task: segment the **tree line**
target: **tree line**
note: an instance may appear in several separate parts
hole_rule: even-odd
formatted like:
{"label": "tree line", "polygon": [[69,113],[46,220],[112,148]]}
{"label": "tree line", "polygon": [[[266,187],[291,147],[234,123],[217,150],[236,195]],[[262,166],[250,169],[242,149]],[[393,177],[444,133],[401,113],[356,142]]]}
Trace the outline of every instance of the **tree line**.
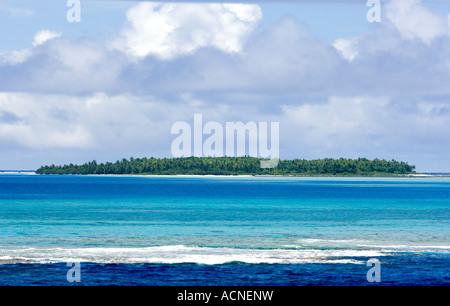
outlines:
{"label": "tree line", "polygon": [[59,165],[41,166],[35,173],[40,174],[67,174],[86,175],[90,174],[143,175],[256,175],[353,175],[361,176],[368,175],[384,175],[407,174],[415,173],[415,166],[407,163],[393,160],[389,161],[377,159],[371,160],[365,158],[351,159],[333,159],[329,158],[312,160],[299,159],[287,160],[280,160],[276,168],[261,168],[260,163],[263,158],[249,157],[192,157],[170,158],[132,158],[114,162],[98,163],[94,160],[80,165]]}

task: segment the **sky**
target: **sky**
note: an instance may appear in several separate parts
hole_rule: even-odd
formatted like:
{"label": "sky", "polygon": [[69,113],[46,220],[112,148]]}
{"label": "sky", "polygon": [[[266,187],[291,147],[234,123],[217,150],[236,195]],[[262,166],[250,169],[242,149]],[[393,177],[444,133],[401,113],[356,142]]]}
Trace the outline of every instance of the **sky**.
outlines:
{"label": "sky", "polygon": [[205,122],[278,122],[280,159],[353,158],[363,157],[407,161],[421,172],[450,172],[450,4],[442,0],[381,0],[380,22],[368,22],[367,13],[371,9],[364,0],[328,1],[235,1],[231,3],[199,1],[195,3],[184,1],[172,2],[114,1],[81,0],[80,22],[69,22],[66,15],[71,8],[65,0],[1,0],[0,6],[0,169],[37,169],[40,165],[114,161],[131,157],[172,157],[171,144],[176,137],[170,128],[177,121],[193,122],[194,114],[201,114]]}

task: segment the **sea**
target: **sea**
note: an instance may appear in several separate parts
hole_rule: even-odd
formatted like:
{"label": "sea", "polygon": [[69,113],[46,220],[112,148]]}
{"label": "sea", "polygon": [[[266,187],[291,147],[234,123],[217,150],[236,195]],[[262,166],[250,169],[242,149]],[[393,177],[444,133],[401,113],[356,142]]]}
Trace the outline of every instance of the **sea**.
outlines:
{"label": "sea", "polygon": [[22,173],[5,172],[0,175],[0,286],[298,286],[435,286],[450,285],[450,177],[381,177],[377,178],[345,177],[290,177],[142,176],[81,176],[59,175],[45,176]]}

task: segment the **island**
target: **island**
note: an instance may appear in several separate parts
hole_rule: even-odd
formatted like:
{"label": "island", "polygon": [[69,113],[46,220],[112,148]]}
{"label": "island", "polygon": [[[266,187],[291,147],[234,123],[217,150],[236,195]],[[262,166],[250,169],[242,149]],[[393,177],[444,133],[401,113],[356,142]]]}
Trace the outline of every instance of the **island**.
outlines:
{"label": "island", "polygon": [[337,159],[330,158],[310,160],[301,159],[279,160],[275,168],[261,168],[261,161],[266,159],[245,156],[243,157],[190,157],[168,158],[136,158],[124,159],[114,162],[98,163],[94,160],[80,165],[58,165],[42,166],[36,170],[36,174],[46,175],[51,174],[92,175],[250,175],[254,176],[265,175],[288,176],[394,176],[415,174],[415,166],[402,161],[378,159],[370,160],[366,158],[350,159],[341,158]]}

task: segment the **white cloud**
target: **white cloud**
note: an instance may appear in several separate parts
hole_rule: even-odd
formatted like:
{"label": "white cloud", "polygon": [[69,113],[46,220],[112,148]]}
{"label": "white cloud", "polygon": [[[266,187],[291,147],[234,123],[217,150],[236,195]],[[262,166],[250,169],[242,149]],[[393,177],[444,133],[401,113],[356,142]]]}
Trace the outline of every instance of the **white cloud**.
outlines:
{"label": "white cloud", "polygon": [[319,146],[325,150],[340,148],[343,146],[362,147],[370,143],[373,145],[372,139],[367,139],[369,135],[379,134],[384,135],[384,128],[383,123],[389,115],[385,107],[389,101],[385,98],[363,97],[330,97],[328,101],[324,103],[309,103],[298,106],[284,106],[284,112],[297,126],[296,130],[301,131],[303,136],[302,140],[310,146]]}
{"label": "white cloud", "polygon": [[[81,74],[86,76],[94,74],[98,72],[99,66],[103,66],[104,64],[107,51],[102,46],[90,41],[81,41],[76,43],[70,42],[66,42],[56,43],[49,47],[47,52],[51,53],[53,59],[63,64],[64,68],[68,69],[75,74]],[[109,70],[109,74],[114,74],[115,70],[113,66],[109,66],[107,69]],[[105,73],[105,78],[108,73]]]}
{"label": "white cloud", "polygon": [[25,8],[13,7],[3,3],[1,3],[0,6],[0,12],[4,12],[8,13],[10,17],[15,18],[27,18],[31,17],[35,15],[35,13],[33,10]]}
{"label": "white cloud", "polygon": [[68,39],[54,39],[36,47],[12,52],[0,53],[0,91],[41,92],[54,93],[95,92],[116,89],[124,83],[118,84],[118,78],[128,61],[125,55],[119,52],[107,50],[104,45],[89,39],[72,40]]}
{"label": "white cloud", "polygon": [[[434,156],[448,160],[440,152],[446,152],[450,138],[446,128],[450,119],[450,105],[443,103],[418,99],[404,102],[388,97],[362,96],[358,97],[339,97],[335,96],[322,103],[306,103],[302,105],[285,106],[283,119],[280,125],[283,129],[282,139],[286,139],[279,145],[288,152],[299,152],[308,158],[327,157],[343,157],[394,158],[408,161],[419,166],[421,172],[435,162],[422,159],[425,155]],[[440,169],[448,169],[448,164],[441,164]]]}
{"label": "white cloud", "polygon": [[[172,123],[181,120],[190,120],[194,111],[215,114],[217,110],[212,105],[208,106],[187,94],[182,95],[178,102],[169,102],[149,96],[139,96],[128,94],[109,95],[104,93],[96,93],[85,96],[80,96],[64,94],[39,94],[8,92],[0,92],[0,141],[8,141],[26,149],[53,150],[63,149],[100,150],[106,151],[113,150],[133,151],[137,148],[145,148],[150,154],[152,150],[163,150],[170,153],[170,128]],[[160,146],[163,141],[166,145]]]}
{"label": "white cloud", "polygon": [[26,61],[33,53],[31,49],[24,49],[20,50],[14,50],[6,52],[0,52],[0,65],[14,65],[22,63]]}
{"label": "white cloud", "polygon": [[[28,60],[34,53],[34,49],[32,48],[26,48],[21,50],[16,50],[6,51],[0,52],[0,65],[14,65],[22,63]],[[60,37],[62,33],[48,30],[39,30],[35,35],[32,44],[33,47],[36,47],[42,45],[48,41]]]}
{"label": "white cloud", "polygon": [[[362,55],[367,55],[371,56],[378,54],[389,52],[391,57],[401,54],[409,57],[419,50],[420,44],[424,45],[428,47],[435,41],[440,38],[449,39],[449,17],[432,11],[423,6],[420,0],[392,0],[383,5],[382,13],[384,17],[382,22],[376,25],[375,30],[365,33],[358,37],[349,39],[343,38],[338,39],[332,44],[345,60],[352,61]],[[413,48],[409,44],[418,44]]]}
{"label": "white cloud", "polygon": [[352,61],[357,57],[358,53],[357,46],[356,47],[357,41],[358,40],[352,39],[337,39],[333,44],[333,45],[343,58],[351,62]]}
{"label": "white cloud", "polygon": [[[403,103],[387,97],[362,96],[358,97],[332,97],[320,104],[316,101],[294,105],[285,105],[280,113],[266,114],[253,112],[251,105],[214,105],[189,93],[179,96],[177,101],[167,101],[150,96],[146,97],[128,94],[114,95],[99,93],[83,96],[17,93],[0,93],[0,144],[9,143],[7,150],[18,148],[23,152],[47,152],[51,154],[76,150],[82,156],[93,156],[99,160],[112,153],[118,158],[133,156],[170,156],[170,145],[175,136],[169,133],[171,125],[178,121],[192,121],[194,112],[203,114],[204,122],[213,121],[223,122],[231,121],[280,122],[280,140],[281,158],[356,157],[402,158],[406,153],[413,164],[426,152],[438,150],[445,151],[450,140],[446,128],[450,119],[450,107],[444,102],[419,100]],[[52,163],[52,160],[41,159],[43,163]]]}
{"label": "white cloud", "polygon": [[396,28],[405,39],[413,39],[417,38],[422,40],[427,43],[431,42],[435,38],[448,33],[447,20],[442,16],[432,12],[423,6],[422,5],[420,0],[394,0],[386,4],[386,17]]}
{"label": "white cloud", "polygon": [[[0,97],[0,143],[15,146],[19,151],[30,152],[86,152],[99,159],[114,153],[119,158],[137,154],[170,156],[170,125],[179,120],[190,121],[194,113],[202,113],[205,121],[280,121],[281,158],[354,157],[360,156],[405,159],[424,165],[432,163],[425,155],[438,156],[444,161],[450,139],[446,132],[450,116],[449,98],[450,62],[450,41],[446,16],[424,9],[418,1],[394,0],[383,9],[383,21],[361,36],[336,40],[332,45],[315,38],[294,17],[286,17],[257,31],[255,27],[261,18],[260,7],[253,5],[225,4],[165,4],[139,3],[127,12],[128,24],[118,36],[112,49],[93,39],[56,39],[58,32],[36,35],[33,48],[1,54],[0,59]],[[0,158],[8,159],[5,151]],[[240,56],[228,56],[237,52]]]}
{"label": "white cloud", "polygon": [[41,45],[50,40],[60,37],[62,33],[60,32],[56,32],[48,30],[39,30],[34,37],[32,44],[35,47]]}
{"label": "white cloud", "polygon": [[0,139],[9,140],[25,147],[42,149],[57,148],[67,148],[84,147],[92,143],[92,139],[87,131],[80,122],[73,121],[72,114],[76,108],[76,100],[65,97],[63,105],[61,103],[62,97],[54,96],[44,96],[22,93],[0,93],[0,110],[13,115],[17,119],[11,122],[0,122]]}
{"label": "white cloud", "polygon": [[202,47],[214,47],[228,53],[241,52],[246,38],[253,30],[257,23],[262,17],[260,6],[245,4],[220,4],[172,3],[168,4],[141,2],[127,11],[128,26],[121,32],[121,37],[112,43],[113,48],[121,50],[134,57],[141,58],[151,55],[164,59],[171,59],[177,56],[191,53]]}

